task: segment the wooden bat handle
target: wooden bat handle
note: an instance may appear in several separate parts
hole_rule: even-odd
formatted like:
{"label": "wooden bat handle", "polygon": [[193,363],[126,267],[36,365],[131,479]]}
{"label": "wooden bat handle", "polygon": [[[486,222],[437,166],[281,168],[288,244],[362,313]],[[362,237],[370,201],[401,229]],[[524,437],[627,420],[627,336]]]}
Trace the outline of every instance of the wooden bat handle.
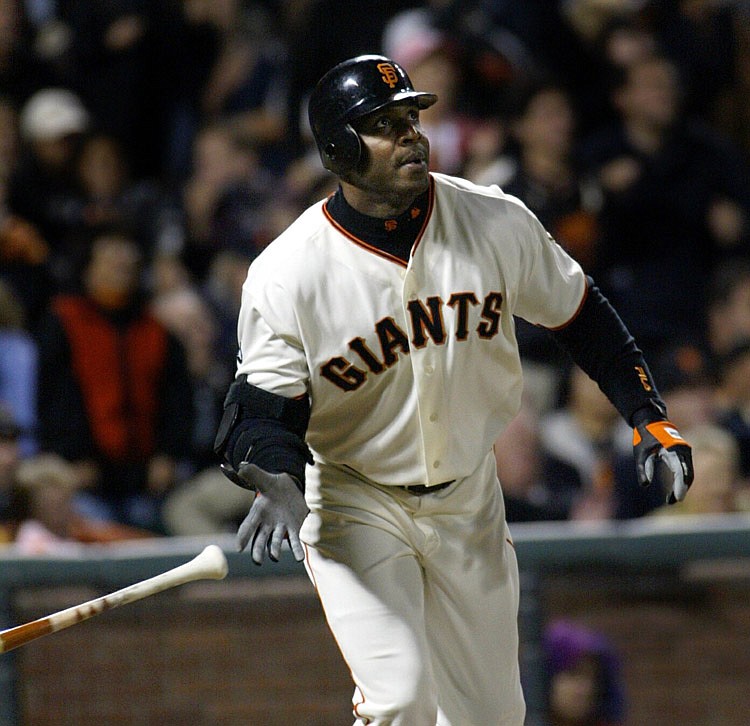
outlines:
{"label": "wooden bat handle", "polygon": [[217,545],[208,545],[202,552],[190,561],[153,577],[136,583],[109,594],[57,612],[44,617],[0,632],[0,653],[9,651],[43,636],[71,626],[95,616],[103,612],[144,598],[191,581],[203,579],[222,579],[226,576],[228,569],[226,558],[222,550]]}

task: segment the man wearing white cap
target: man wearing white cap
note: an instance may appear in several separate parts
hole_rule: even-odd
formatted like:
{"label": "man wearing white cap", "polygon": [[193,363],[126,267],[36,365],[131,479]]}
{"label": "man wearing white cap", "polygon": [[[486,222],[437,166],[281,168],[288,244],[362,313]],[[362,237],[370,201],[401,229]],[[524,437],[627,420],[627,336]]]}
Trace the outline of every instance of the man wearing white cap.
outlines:
{"label": "man wearing white cap", "polygon": [[89,114],[76,94],[65,88],[48,88],[38,91],[30,97],[22,109],[20,119],[20,129],[22,138],[28,142],[34,143],[56,141],[85,131],[89,124]]}
{"label": "man wearing white cap", "polygon": [[8,204],[12,212],[35,225],[54,252],[64,246],[75,208],[75,174],[73,168],[77,140],[91,125],[90,115],[78,96],[70,90],[62,88],[44,88],[32,95],[21,108],[19,122],[22,147],[20,160],[10,179]]}

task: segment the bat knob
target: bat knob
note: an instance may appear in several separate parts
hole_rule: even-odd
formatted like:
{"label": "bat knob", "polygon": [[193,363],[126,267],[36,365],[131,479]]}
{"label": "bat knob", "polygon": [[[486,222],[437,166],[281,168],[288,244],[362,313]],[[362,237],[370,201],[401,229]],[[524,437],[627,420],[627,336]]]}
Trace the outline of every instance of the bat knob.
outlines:
{"label": "bat knob", "polygon": [[199,576],[208,579],[222,579],[228,574],[228,564],[224,552],[216,545],[212,544],[205,547],[203,551],[192,561]]}

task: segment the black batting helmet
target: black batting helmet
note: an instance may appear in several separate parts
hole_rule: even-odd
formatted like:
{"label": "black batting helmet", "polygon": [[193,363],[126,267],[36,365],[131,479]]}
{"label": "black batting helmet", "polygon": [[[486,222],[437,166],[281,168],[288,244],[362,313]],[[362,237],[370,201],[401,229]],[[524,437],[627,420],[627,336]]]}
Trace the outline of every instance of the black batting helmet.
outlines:
{"label": "black batting helmet", "polygon": [[350,122],[390,104],[407,99],[415,99],[422,110],[436,103],[437,95],[416,91],[404,69],[395,61],[380,55],[362,55],[342,62],[335,66],[322,77],[311,94],[308,109],[310,125],[324,166],[338,176],[354,168],[360,159],[361,149],[360,139]]}

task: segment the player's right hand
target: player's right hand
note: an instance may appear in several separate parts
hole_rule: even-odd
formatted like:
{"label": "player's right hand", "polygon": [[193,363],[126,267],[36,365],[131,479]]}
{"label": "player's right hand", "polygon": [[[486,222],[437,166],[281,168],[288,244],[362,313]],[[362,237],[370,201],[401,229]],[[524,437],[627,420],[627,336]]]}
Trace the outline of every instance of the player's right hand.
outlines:
{"label": "player's right hand", "polygon": [[255,465],[243,462],[237,473],[257,494],[248,514],[240,525],[237,536],[238,550],[243,551],[250,544],[252,559],[257,564],[261,566],[266,549],[271,560],[278,561],[283,540],[288,538],[293,555],[298,562],[304,560],[304,550],[299,537],[300,528],[309,511],[302,493],[291,476],[285,473],[276,474],[267,472]]}

